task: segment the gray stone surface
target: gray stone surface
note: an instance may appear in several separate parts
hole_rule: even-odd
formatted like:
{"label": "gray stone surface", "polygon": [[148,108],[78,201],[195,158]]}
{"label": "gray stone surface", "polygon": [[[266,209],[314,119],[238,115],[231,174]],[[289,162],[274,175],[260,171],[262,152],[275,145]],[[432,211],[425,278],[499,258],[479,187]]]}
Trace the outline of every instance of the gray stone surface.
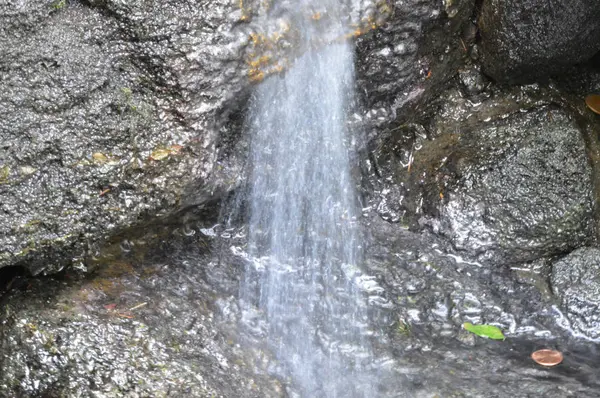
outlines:
{"label": "gray stone surface", "polygon": [[[266,397],[293,396],[293,382],[272,376],[283,373],[261,341],[265,320],[257,313],[251,330],[245,330],[237,296],[239,280],[246,261],[243,231],[213,227],[222,197],[244,183],[241,172],[248,143],[243,133],[244,108],[253,85],[283,72],[303,50],[295,47],[296,21],[263,18],[272,3],[261,1],[25,1],[0,3],[0,267],[19,264],[34,273],[56,271],[69,264],[99,266],[96,275],[81,276],[69,269],[56,279],[14,277],[20,269],[1,274],[11,281],[0,280],[0,397],[39,396],[171,396]],[[366,260],[363,278],[376,354],[372,365],[381,367],[381,396],[499,396],[596,397],[598,389],[598,347],[579,340],[598,337],[598,249],[581,249],[553,264],[551,289],[560,300],[563,317],[555,312],[542,276],[525,277],[553,257],[594,242],[594,189],[581,126],[584,119],[590,160],[597,162],[596,151],[588,140],[597,125],[594,114],[582,118],[581,95],[598,88],[597,64],[573,71],[576,78],[562,80],[558,87],[575,94],[566,99],[553,88],[534,86],[498,89],[467,58],[476,59],[473,1],[346,1],[348,38],[356,41],[357,84],[365,111],[354,119],[368,134],[361,156]],[[575,1],[568,17],[554,2],[545,2],[557,12],[544,20],[564,24],[523,26],[497,40],[516,15],[499,14],[498,30],[485,32],[486,10],[480,20],[484,72],[498,80],[518,81],[549,74],[596,51],[594,41],[577,40],[594,34],[593,23],[570,22],[587,10],[594,17],[597,5]],[[530,351],[549,344],[566,352],[564,365],[553,369],[540,369],[529,360]],[[461,330],[463,321],[501,326],[509,340],[502,342],[485,341]],[[539,2],[511,3],[517,13]],[[161,256],[149,259],[144,246],[149,244]],[[510,51],[525,34],[524,51]],[[514,279],[508,267],[494,268],[501,263],[522,273]],[[443,91],[458,71],[458,83]],[[499,43],[497,54],[485,43]],[[319,9],[306,17],[320,19]],[[520,263],[534,260],[530,269]]]}
{"label": "gray stone surface", "polygon": [[570,328],[576,333],[584,337],[592,339],[600,339],[600,249],[593,247],[585,247],[574,251],[552,265],[551,283],[553,292],[561,301],[562,308],[566,315],[565,326]]}
{"label": "gray stone surface", "polygon": [[140,2],[100,2],[89,4],[57,0],[53,2],[2,3],[0,12],[3,33],[1,37],[0,120],[0,167],[2,174],[0,181],[0,267],[12,264],[24,265],[33,272],[54,271],[71,262],[85,264],[110,237],[193,204],[206,202],[219,184],[206,184],[216,159],[216,118],[223,102],[247,81],[246,75],[227,63],[234,59],[241,63],[236,47],[226,47],[225,38],[235,19],[228,4],[215,2],[183,11],[184,4],[169,2],[157,3],[150,7]]}
{"label": "gray stone surface", "polygon": [[[156,262],[144,265],[126,257],[103,268],[92,278],[80,279],[72,273],[59,280],[38,278],[32,281],[28,288],[17,292],[3,305],[0,326],[0,397],[177,397],[282,397],[282,384],[267,375],[261,365],[261,351],[257,348],[242,347],[236,337],[236,325],[228,321],[236,311],[237,303],[224,284],[234,283],[235,267],[210,262],[201,249],[183,259],[179,255],[173,263]],[[171,237],[194,247],[207,246],[203,239],[191,239],[180,232]],[[219,275],[219,283],[213,280]]]}
{"label": "gray stone surface", "polygon": [[588,60],[600,50],[600,4],[593,0],[491,0],[483,1],[478,21],[481,43],[484,72],[497,81],[513,83],[518,82],[532,82],[565,70],[569,66]]}
{"label": "gray stone surface", "polygon": [[[139,262],[129,253],[84,279],[70,272],[58,279],[37,277],[5,299],[0,314],[0,397],[40,396],[155,397],[187,396],[196,397],[292,397],[296,391],[293,380],[271,376],[282,372],[281,363],[276,362],[263,341],[268,323],[261,312],[242,312],[238,296],[238,284],[247,261],[243,229],[226,229],[222,226],[193,225],[172,235],[157,251],[163,253],[157,258]],[[361,219],[371,236],[365,243],[368,259],[362,268],[362,290],[369,309],[369,326],[374,352],[371,364],[378,372],[378,397],[427,397],[450,394],[468,397],[527,397],[537,394],[552,398],[596,396],[600,378],[597,345],[585,344],[569,338],[569,333],[555,324],[551,301],[544,299],[534,287],[513,282],[507,273],[494,271],[460,259],[439,237],[406,231],[397,224],[386,223],[373,211]],[[541,368],[528,358],[534,349],[549,345],[565,352],[565,363],[554,369]],[[485,323],[499,326],[507,337],[506,341],[489,341],[462,330],[462,322]],[[324,341],[329,341],[326,329],[320,332]]]}
{"label": "gray stone surface", "polygon": [[475,101],[452,89],[441,98],[442,105],[426,126],[406,126],[398,129],[398,134],[379,146],[374,158],[379,174],[376,180],[383,184],[377,189],[381,198],[376,205],[383,216],[391,221],[403,221],[414,227],[416,221],[449,238],[455,248],[477,259],[498,264],[526,262],[549,256],[565,253],[595,240],[592,171],[588,160],[582,131],[567,109],[552,104],[551,94],[534,87],[502,93],[488,93],[489,99]]}
{"label": "gray stone surface", "polygon": [[[58,0],[42,2],[6,2],[0,5],[0,46],[3,56],[0,62],[0,139],[0,266],[23,265],[33,273],[53,272],[67,265],[88,266],[119,236],[132,238],[150,223],[167,222],[187,209],[215,202],[239,183],[246,145],[241,131],[244,109],[252,84],[286,70],[301,49],[295,48],[295,22],[283,15],[267,19],[271,4],[258,1],[231,2],[217,0],[199,3],[183,1],[130,2],[95,0],[87,2]],[[391,122],[405,102],[399,91],[418,90],[414,103],[425,101],[453,74],[461,58],[457,37],[470,12],[472,0],[445,5],[415,0],[411,2],[348,2],[346,6],[348,33],[344,40],[358,40],[359,84],[367,95],[370,109],[383,109],[385,123]],[[380,113],[367,112],[366,120],[380,122]],[[317,18],[321,9],[306,18]],[[427,78],[428,69],[433,69],[432,79]]]}
{"label": "gray stone surface", "polygon": [[455,75],[467,56],[467,50],[474,41],[475,37],[468,33],[474,8],[474,0],[467,0],[436,2],[420,0],[401,1],[380,2],[379,9],[391,15],[378,28],[357,38],[357,80],[360,90],[362,104],[368,110],[366,118],[373,123],[386,127],[397,119],[411,119],[414,109],[425,104],[446,87],[446,82]]}

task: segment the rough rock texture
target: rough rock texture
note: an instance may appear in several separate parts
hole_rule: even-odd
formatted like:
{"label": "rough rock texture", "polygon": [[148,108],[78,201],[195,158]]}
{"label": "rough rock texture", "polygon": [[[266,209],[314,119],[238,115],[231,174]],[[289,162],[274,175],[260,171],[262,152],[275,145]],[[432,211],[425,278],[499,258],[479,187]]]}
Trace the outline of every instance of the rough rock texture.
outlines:
{"label": "rough rock texture", "polygon": [[484,68],[485,73],[497,81],[513,83],[518,82],[533,82],[563,70],[568,66],[588,60],[600,50],[600,4],[595,0],[484,0],[478,20]]}
{"label": "rough rock texture", "polygon": [[[262,340],[268,324],[260,312],[244,318],[237,296],[237,287],[246,262],[244,233],[217,225],[209,228],[193,225],[189,231],[176,233],[158,250],[165,258],[139,263],[128,254],[83,280],[68,272],[61,279],[35,278],[7,299],[0,316],[0,397],[39,396],[159,397],[163,396],[222,397],[295,397],[293,380],[272,378],[279,367]],[[368,261],[364,268],[364,299],[369,303],[374,354],[372,364],[378,371],[379,397],[425,397],[451,395],[470,397],[526,397],[541,393],[545,397],[595,397],[600,381],[597,345],[578,343],[554,322],[551,302],[541,297],[534,287],[513,282],[508,275],[461,260],[436,236],[413,233],[380,219],[374,211],[364,216],[365,228],[373,234],[367,245]],[[565,352],[565,362],[560,367],[549,369],[538,367],[528,356],[537,347],[549,344]],[[502,328],[508,340],[499,342],[481,339],[461,329],[463,321],[492,323]]]}
{"label": "rough rock texture", "polygon": [[27,2],[0,5],[0,46],[4,55],[0,61],[0,133],[2,144],[0,148],[0,267],[11,264],[26,265],[33,273],[56,270],[73,260],[84,264],[111,235],[193,204],[207,201],[215,187],[203,188],[215,161],[215,117],[222,103],[247,79],[243,73],[231,76],[228,56],[236,49],[225,47],[224,39],[235,20],[227,3],[214,2],[180,12],[182,5],[169,2],[148,6],[143,2],[99,2],[88,5],[75,2]]}
{"label": "rough rock texture", "polygon": [[[286,69],[297,54],[294,23],[284,15],[266,19],[270,3],[259,1],[238,2],[215,0],[196,4],[185,1],[126,2],[107,0],[73,1],[55,0],[42,2],[29,1],[0,4],[0,47],[4,55],[0,61],[0,141],[0,266],[25,265],[32,273],[56,271],[71,262],[87,267],[115,237],[133,238],[141,227],[160,219],[166,222],[184,209],[213,202],[238,184],[245,145],[240,133],[244,105],[252,84]],[[367,93],[368,103],[392,116],[405,102],[397,90],[420,91],[414,101],[427,99],[441,83],[453,75],[460,59],[459,31],[471,13],[472,0],[444,5],[415,0],[410,2],[347,2],[349,38],[359,37],[360,84]],[[426,80],[430,68],[434,77]]]}
{"label": "rough rock texture", "polygon": [[[297,23],[267,0],[147,1],[137,0],[25,1],[0,3],[0,168],[0,266],[21,265],[33,272],[54,272],[72,261],[79,265],[99,264],[95,275],[81,276],[68,269],[54,279],[23,279],[20,268],[3,268],[0,273],[0,397],[39,396],[174,396],[265,397],[294,396],[293,381],[273,377],[282,371],[262,341],[266,325],[263,314],[255,314],[250,328],[237,299],[239,279],[247,261],[244,231],[216,225],[218,200],[240,184],[247,139],[243,134],[244,108],[253,84],[284,72],[304,49],[297,47]],[[555,87],[532,86],[507,89],[493,86],[476,63],[474,0],[436,1],[348,1],[344,3],[349,33],[341,39],[357,41],[357,84],[361,98],[353,124],[368,133],[361,157],[366,261],[360,276],[370,322],[381,396],[495,396],[596,397],[599,386],[598,344],[583,344],[577,337],[598,338],[598,249],[582,248],[552,265],[553,257],[594,242],[594,201],[600,191],[598,120],[581,102],[582,95],[599,88],[598,63],[579,68]],[[489,10],[504,3],[485,0],[480,22],[485,73],[497,80],[516,81],[546,74],[593,54],[597,6],[575,1],[567,14],[555,1],[539,5],[546,15],[538,21],[535,2],[527,0],[495,14]],[[549,344],[565,352],[565,364],[553,369],[538,368],[529,358],[531,351]],[[463,322],[490,323],[503,328],[507,342],[484,341],[462,330]],[[552,266],[552,292],[562,300],[562,312],[557,312],[543,272]],[[526,13],[537,23],[511,31],[509,25]],[[327,24],[326,10],[308,10],[305,18]],[[151,242],[160,259],[149,257],[141,247]],[[594,20],[570,22],[586,11]]]}
{"label": "rough rock texture", "polygon": [[444,97],[445,102],[426,126],[419,125],[402,127],[375,154],[381,200],[377,205],[381,215],[391,221],[418,222],[449,238],[455,248],[481,260],[492,260],[494,264],[532,261],[541,257],[566,253],[595,239],[592,173],[586,153],[583,135],[576,122],[567,111],[553,104],[547,92],[532,87],[526,90],[518,89],[511,93],[496,93],[486,100],[475,103],[455,90],[450,90]]}
{"label": "rough rock texture", "polygon": [[475,39],[471,19],[474,8],[474,0],[434,2],[419,0],[401,1],[381,2],[380,8],[391,14],[388,20],[375,30],[357,38],[357,82],[363,106],[367,109],[366,119],[380,126],[386,126],[398,118],[410,118],[410,113],[417,106],[425,104],[434,96],[444,89],[446,82],[455,75],[467,55],[467,48]]}
{"label": "rough rock texture", "polygon": [[[242,348],[234,335],[235,325],[223,326],[224,320],[237,304],[224,285],[231,282],[237,268],[220,266],[208,261],[200,248],[183,260],[174,253],[175,261],[171,263],[155,262],[144,266],[126,257],[114,262],[89,279],[78,279],[75,274],[67,274],[62,280],[46,279],[33,279],[28,289],[36,294],[30,297],[28,291],[18,291],[2,310],[0,329],[0,397],[75,397],[86,396],[109,397],[280,397],[283,389],[278,381],[254,372],[261,367],[258,352]],[[178,233],[171,238],[191,247],[206,247],[206,241]]]}
{"label": "rough rock texture", "polygon": [[592,339],[600,339],[600,248],[584,247],[571,253],[555,263],[552,267],[551,283],[554,294],[560,298],[566,317],[563,321],[566,327],[570,327],[579,335]]}

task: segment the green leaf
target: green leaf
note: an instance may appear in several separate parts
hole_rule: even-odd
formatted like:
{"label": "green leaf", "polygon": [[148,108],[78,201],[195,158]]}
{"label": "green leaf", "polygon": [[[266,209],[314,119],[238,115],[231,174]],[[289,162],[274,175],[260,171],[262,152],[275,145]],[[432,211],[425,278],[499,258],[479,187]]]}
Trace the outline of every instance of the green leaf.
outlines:
{"label": "green leaf", "polygon": [[470,332],[482,337],[488,338],[496,340],[504,340],[505,337],[502,332],[498,327],[491,325],[474,325],[468,322],[463,323],[463,328]]}

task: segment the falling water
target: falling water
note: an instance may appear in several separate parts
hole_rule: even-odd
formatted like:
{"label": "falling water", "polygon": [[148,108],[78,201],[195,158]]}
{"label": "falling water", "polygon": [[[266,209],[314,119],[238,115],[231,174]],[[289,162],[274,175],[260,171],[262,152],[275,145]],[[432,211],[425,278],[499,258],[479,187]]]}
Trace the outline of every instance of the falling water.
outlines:
{"label": "falling water", "polygon": [[286,73],[268,78],[258,86],[253,97],[247,124],[251,136],[249,213],[249,255],[253,260],[248,267],[241,291],[242,302],[245,306],[254,305],[266,319],[267,339],[284,373],[302,397],[373,397],[375,380],[367,371],[370,349],[367,341],[368,327],[365,305],[351,280],[358,276],[361,254],[356,195],[350,169],[350,149],[353,138],[346,127],[346,115],[353,100],[353,49],[351,43],[344,39],[345,30],[335,10],[340,8],[336,1],[312,0],[328,19],[316,21],[305,13],[312,1],[295,2],[287,10],[300,30],[300,53]]}

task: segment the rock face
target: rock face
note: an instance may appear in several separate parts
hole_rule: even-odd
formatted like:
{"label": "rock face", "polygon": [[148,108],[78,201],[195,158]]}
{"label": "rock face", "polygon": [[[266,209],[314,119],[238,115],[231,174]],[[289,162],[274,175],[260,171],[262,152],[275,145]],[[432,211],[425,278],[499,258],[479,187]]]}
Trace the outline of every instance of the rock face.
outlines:
{"label": "rock face", "polygon": [[[262,313],[245,320],[236,298],[242,269],[247,265],[245,231],[215,225],[221,199],[244,183],[243,170],[248,143],[243,131],[245,107],[253,85],[284,72],[303,50],[296,47],[296,22],[277,12],[276,2],[211,0],[202,2],[133,0],[25,1],[0,3],[0,164],[0,269],[0,333],[0,396],[175,396],[274,397],[293,396],[293,385],[272,376],[283,372],[261,343],[266,329]],[[483,64],[479,65],[474,24],[475,0],[433,1],[418,0],[368,1],[344,1],[348,34],[339,39],[356,40],[356,79],[361,97],[352,124],[368,133],[361,147],[363,218],[366,258],[362,277],[377,357],[372,363],[381,367],[382,396],[460,394],[468,396],[502,396],[595,397],[599,387],[598,347],[570,342],[569,333],[598,340],[600,250],[594,248],[600,185],[598,118],[585,109],[580,97],[600,87],[599,61],[582,66],[555,86],[498,87],[484,75],[503,82],[518,82],[552,74],[599,51],[598,2],[484,0],[479,18]],[[532,370],[528,357],[541,335],[569,349],[564,368]],[[510,340],[494,346],[461,330],[462,322],[490,323],[501,327]],[[70,268],[55,279],[23,279],[21,265],[33,273],[53,273],[69,265],[101,264],[94,276],[76,277]],[[558,323],[543,270],[551,268],[552,293],[560,299],[564,316]],[[143,259],[136,245],[154,237],[159,258]],[[311,10],[305,17],[320,20],[325,10]],[[510,267],[528,275],[514,278]]]}
{"label": "rock face", "polygon": [[497,81],[513,83],[518,82],[531,82],[561,71],[571,65],[588,60],[600,50],[600,4],[593,0],[487,0],[482,3],[481,12],[478,19],[484,68],[485,73]]}
{"label": "rock face", "polygon": [[230,51],[239,59],[236,48],[223,44],[234,19],[228,5],[216,2],[204,6],[181,12],[181,6],[168,2],[148,8],[141,2],[94,2],[87,4],[56,1],[40,2],[4,3],[0,8],[2,59],[0,85],[1,140],[0,155],[0,267],[12,264],[26,265],[33,273],[56,270],[71,262],[86,263],[109,237],[125,230],[210,198],[210,193],[188,195],[188,190],[204,187],[215,162],[216,118],[223,102],[248,81],[243,73],[231,76]]}
{"label": "rock face", "polygon": [[[4,301],[0,319],[0,397],[42,396],[157,397],[185,396],[198,397],[295,397],[293,380],[271,377],[281,369],[263,342],[268,326],[264,314],[243,312],[236,296],[238,283],[248,258],[244,256],[245,238],[242,230],[227,230],[222,226],[207,228],[194,225],[191,232],[174,234],[160,250],[163,256],[141,263],[127,256],[83,280],[70,273],[64,279],[37,278]],[[555,323],[553,313],[545,311],[548,306],[533,287],[510,281],[510,275],[465,262],[445,252],[447,248],[439,237],[411,232],[382,220],[374,213],[362,218],[373,235],[367,244],[368,260],[363,273],[365,297],[370,302],[372,343],[377,348],[371,364],[380,374],[378,397],[428,396],[451,393],[472,397],[525,397],[540,393],[545,397],[594,397],[600,387],[600,369],[597,365],[598,346],[573,344]],[[536,345],[547,344],[547,340],[536,341],[536,335],[546,336],[556,348],[568,353],[561,368],[551,370],[536,368],[528,357]],[[493,343],[462,330],[463,322],[490,323],[501,327],[508,340]],[[326,339],[330,331],[318,332]]]}
{"label": "rock face", "polygon": [[[27,292],[21,291],[6,302],[1,319],[0,336],[0,397],[48,396],[159,397],[183,396],[200,397],[282,397],[282,387],[277,380],[253,373],[260,360],[247,350],[242,350],[233,333],[236,324],[223,325],[238,305],[224,285],[232,282],[234,267],[213,263],[211,272],[198,272],[199,267],[208,270],[208,262],[202,251],[196,251],[181,261],[168,265],[159,263],[139,268],[125,258],[100,271],[93,280],[78,280],[72,277],[63,281],[38,279],[32,281],[31,292],[36,291],[35,298],[19,302]],[[197,247],[204,241],[179,234],[179,243]]]}
{"label": "rock face", "polygon": [[455,147],[442,168],[455,173],[460,181],[448,182],[440,216],[442,233],[450,237],[456,248],[476,253],[482,259],[498,255],[508,262],[527,262],[542,257],[567,252],[594,239],[591,171],[585,153],[583,138],[574,121],[561,111],[540,109],[524,115],[514,115],[474,131]]}
{"label": "rock face", "polygon": [[[575,120],[564,110],[551,105],[545,95],[535,89],[530,93],[519,91],[499,95],[475,104],[457,91],[449,91],[444,97],[451,100],[445,103],[427,127],[413,126],[415,140],[407,143],[397,142],[380,145],[393,150],[382,149],[375,155],[381,180],[393,182],[382,186],[382,199],[379,203],[380,213],[390,221],[418,222],[449,238],[455,248],[481,260],[496,263],[519,263],[568,252],[595,239],[592,173],[586,154],[584,138]],[[436,139],[427,141],[426,132]],[[398,134],[408,134],[405,129]]]}
{"label": "rock face", "polygon": [[362,105],[368,109],[367,118],[373,123],[384,126],[397,119],[411,118],[409,114],[416,106],[422,105],[444,89],[446,82],[455,75],[467,55],[467,48],[474,40],[473,27],[470,21],[474,7],[474,0],[466,0],[439,2],[413,0],[403,1],[381,2],[380,8],[389,8],[388,13],[392,16],[375,30],[357,38],[357,82],[362,93]]}
{"label": "rock face", "polygon": [[578,334],[591,339],[600,339],[600,249],[587,247],[575,251],[553,264],[551,280],[553,292],[562,301],[562,307],[566,315],[564,326],[572,329]]}
{"label": "rock face", "polygon": [[[130,237],[145,224],[168,218],[184,209],[212,202],[238,184],[245,149],[240,132],[244,106],[251,84],[283,70],[294,60],[294,25],[284,17],[264,20],[269,5],[259,1],[237,3],[216,0],[192,6],[186,2],[94,1],[82,2],[55,1],[0,4],[1,46],[4,56],[0,63],[0,112],[3,116],[0,125],[0,266],[24,265],[33,273],[55,271],[71,263],[87,266],[117,236]],[[348,2],[349,25],[358,27],[347,37],[359,36],[360,83],[367,92],[368,103],[392,116],[405,102],[396,90],[419,91],[414,101],[425,99],[453,74],[460,59],[458,32],[473,8],[471,0],[444,7],[423,2]],[[431,68],[434,77],[424,83]]]}

